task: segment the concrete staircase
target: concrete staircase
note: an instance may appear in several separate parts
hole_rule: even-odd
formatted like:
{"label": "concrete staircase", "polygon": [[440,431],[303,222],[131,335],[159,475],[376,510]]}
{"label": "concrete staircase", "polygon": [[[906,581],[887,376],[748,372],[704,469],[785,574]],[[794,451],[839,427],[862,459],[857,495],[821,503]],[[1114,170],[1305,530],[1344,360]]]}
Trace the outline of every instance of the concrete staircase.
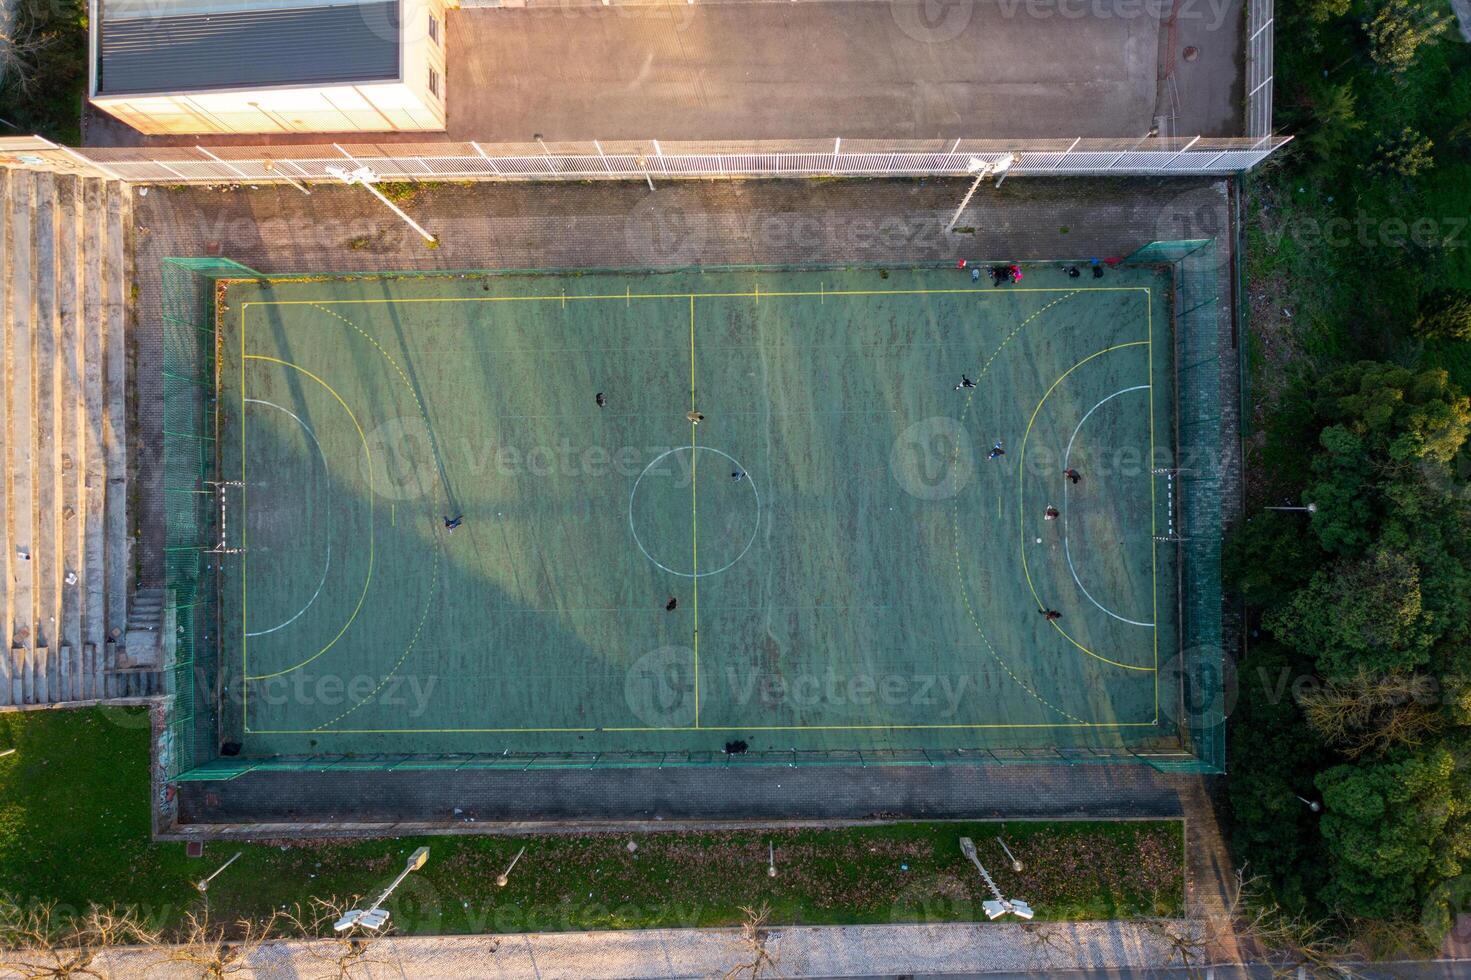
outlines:
{"label": "concrete staircase", "polygon": [[127,507],[128,485],[125,312],[129,304],[128,233],[131,223],[130,193],[122,184],[84,176],[0,168],[0,324],[3,328],[3,366],[0,381],[0,613],[0,708],[137,696],[163,690],[160,660],[141,658],[135,666],[124,646],[131,562]]}

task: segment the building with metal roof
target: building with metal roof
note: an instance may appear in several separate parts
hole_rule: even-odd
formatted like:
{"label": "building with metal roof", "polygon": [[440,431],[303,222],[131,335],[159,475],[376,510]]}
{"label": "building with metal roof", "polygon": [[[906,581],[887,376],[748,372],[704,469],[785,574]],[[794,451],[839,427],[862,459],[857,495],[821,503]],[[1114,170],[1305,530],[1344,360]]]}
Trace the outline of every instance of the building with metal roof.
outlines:
{"label": "building with metal roof", "polygon": [[442,131],[445,127],[444,7],[441,0],[339,0],[314,4],[306,0],[93,0],[91,101],[144,134],[204,134],[387,131]]}

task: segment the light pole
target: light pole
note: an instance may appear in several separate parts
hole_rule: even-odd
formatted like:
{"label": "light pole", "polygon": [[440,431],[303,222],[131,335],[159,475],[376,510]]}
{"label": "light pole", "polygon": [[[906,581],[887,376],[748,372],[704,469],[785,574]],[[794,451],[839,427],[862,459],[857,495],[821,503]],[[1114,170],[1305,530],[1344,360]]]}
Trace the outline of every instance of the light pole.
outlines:
{"label": "light pole", "polygon": [[1018,159],[1014,153],[1008,153],[1005,157],[994,163],[988,164],[976,157],[970,157],[966,170],[977,175],[946,227],[947,232],[952,231],[958,223],[963,213],[984,180],[988,177],[997,176],[996,186],[999,188],[1005,179],[1005,175]]}
{"label": "light pole", "polygon": [[0,750],[0,759],[10,755],[14,754],[17,750],[13,748],[5,750]]}
{"label": "light pole", "polygon": [[438,238],[426,230],[374,186],[381,178],[368,167],[363,166],[351,171],[329,164],[324,168],[328,175],[341,181],[348,186],[359,185],[363,186],[426,240],[430,245],[438,246]]}
{"label": "light pole", "polygon": [[1009,900],[1004,898],[988,872],[980,862],[973,841],[967,837],[961,837],[960,842],[962,852],[977,868],[988,888],[994,896],[994,900],[983,901],[982,906],[989,919],[994,920],[1008,913],[1014,914],[1023,919],[1029,920],[1033,918],[1034,913],[1027,903],[1018,899]]}
{"label": "light pole", "polygon": [[429,847],[420,847],[411,854],[404,868],[394,880],[378,897],[367,910],[353,909],[344,914],[334,925],[335,932],[344,932],[358,926],[377,932],[388,920],[391,912],[381,907],[409,874],[423,867],[429,857]]}
{"label": "light pole", "polygon": [[508,883],[510,873],[525,852],[526,849],[524,845],[517,853],[503,873],[497,878],[496,883],[498,887],[505,887]]}
{"label": "light pole", "polygon": [[769,841],[769,852],[768,875],[771,878],[775,878],[778,874],[774,862],[774,843]]}
{"label": "light pole", "polygon": [[1267,510],[1278,511],[1305,512],[1309,514],[1315,514],[1318,509],[1316,503],[1310,502],[1303,506],[1270,506],[1263,508]]}
{"label": "light pole", "polygon": [[233,856],[222,865],[214,872],[205,878],[195,883],[196,889],[202,894],[206,894],[210,883],[222,872],[242,856],[243,852],[236,852]]}
{"label": "light pole", "polygon": [[998,836],[995,839],[1007,856],[1011,862],[1014,873],[1023,871],[1023,865],[1012,853],[1002,838]]}
{"label": "light pole", "polygon": [[1296,794],[1293,795],[1309,808],[1310,812],[1317,813],[1321,812],[1323,808],[1321,802],[1309,800]]}

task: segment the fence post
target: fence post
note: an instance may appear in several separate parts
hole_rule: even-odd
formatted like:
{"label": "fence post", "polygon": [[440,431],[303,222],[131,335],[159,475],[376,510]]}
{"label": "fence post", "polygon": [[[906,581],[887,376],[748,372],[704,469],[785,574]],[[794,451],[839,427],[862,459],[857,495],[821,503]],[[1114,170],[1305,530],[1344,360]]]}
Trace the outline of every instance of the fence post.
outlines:
{"label": "fence post", "polygon": [[1068,149],[1063,153],[1049,170],[1049,172],[1057,170],[1066,158],[1080,143],[1082,138],[1080,137],[1075,139]]}
{"label": "fence post", "polygon": [[239,169],[207,149],[201,146],[196,145],[196,149],[204,155],[228,168],[244,181],[250,179]]}
{"label": "fence post", "polygon": [[942,171],[949,171],[961,140],[960,138],[956,138],[950,150],[945,159],[944,163],[941,167]]}
{"label": "fence post", "polygon": [[1161,172],[1167,169],[1172,162],[1187,151],[1203,138],[1197,134],[1189,143],[1163,164],[1157,169]]}
{"label": "fence post", "polygon": [[471,141],[470,145],[491,168],[494,174],[498,177],[503,176],[493,159],[488,156],[476,141]]}

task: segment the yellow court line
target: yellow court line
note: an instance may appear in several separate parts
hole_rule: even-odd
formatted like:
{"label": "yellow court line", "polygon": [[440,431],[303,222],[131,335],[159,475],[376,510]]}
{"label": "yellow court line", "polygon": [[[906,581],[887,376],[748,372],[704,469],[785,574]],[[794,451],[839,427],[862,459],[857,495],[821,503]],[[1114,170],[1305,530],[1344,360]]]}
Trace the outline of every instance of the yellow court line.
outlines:
{"label": "yellow court line", "polygon": [[1153,602],[1155,687],[1155,723],[1159,721],[1159,582],[1157,564],[1157,481],[1153,472],[1156,448],[1154,408],[1154,381],[1152,301],[1146,301],[1148,347],[1149,402],[1151,517],[1151,559]]}
{"label": "yellow court line", "polygon": [[[374,305],[397,304],[534,302],[554,301],[564,304],[568,302],[622,300],[628,303],[633,299],[738,298],[787,298],[857,296],[886,296],[971,294],[980,297],[996,297],[1021,293],[1148,292],[1150,287],[1009,287],[1003,290],[983,290],[975,288],[863,290],[812,291],[808,290],[764,292],[758,290],[738,292],[702,292],[599,294],[572,296],[560,294],[541,294],[521,296],[493,296],[288,300],[252,300],[242,305],[280,306],[285,305]],[[286,284],[292,280],[277,280]]]}
{"label": "yellow court line", "polygon": [[[698,525],[697,500],[697,464],[698,460],[696,423],[692,420],[690,426],[691,453],[692,559],[693,606],[694,628],[693,635],[695,728],[700,728],[699,610]],[[691,379],[690,383],[691,411],[696,411],[695,298],[692,294],[689,299],[690,325],[690,361]]]}
{"label": "yellow court line", "polygon": [[[569,296],[565,294],[524,296],[397,298],[329,300],[261,300],[252,302],[267,306],[290,305],[377,305],[456,302],[534,302],[556,299],[565,306],[567,301],[598,301],[622,299],[629,304],[633,298],[652,300],[688,298],[691,310],[691,405],[695,405],[694,322],[694,302],[696,298],[755,298],[759,301],[759,285],[754,291],[736,292],[632,294],[628,287],[622,295]],[[1064,293],[1071,295],[1086,292],[1142,292],[1149,298],[1151,291],[1148,287],[1104,287],[1073,289],[1036,287],[1017,287],[1002,291],[984,291],[971,288],[939,289],[895,289],[826,291],[824,282],[820,291],[765,292],[767,298],[798,298],[817,297],[823,302],[827,296],[903,296],[961,294],[968,293],[980,296],[997,296],[1006,293]],[[847,731],[1039,728],[1109,728],[1148,727],[1151,723],[1084,722],[1075,718],[1075,723],[948,725],[792,726],[732,726],[730,730],[761,731],[792,731],[815,730]],[[258,730],[260,734],[366,733],[501,732],[689,731],[685,728],[561,728],[373,729]],[[696,575],[694,588],[696,727],[699,727],[698,603],[698,579]],[[695,487],[693,478],[695,463],[692,459],[692,517],[697,516]],[[245,311],[251,303],[242,304],[242,356],[244,347],[243,327]],[[1155,607],[1159,607],[1157,569],[1155,575]],[[1156,669],[1156,724],[1158,716],[1158,673]],[[244,435],[242,427],[242,477],[243,481]],[[695,427],[692,423],[692,453],[695,446]],[[1156,628],[1156,667],[1158,663],[1158,632]],[[1117,664],[1137,671],[1150,669]],[[1150,314],[1152,343],[1152,307],[1146,299]],[[1151,408],[1151,437],[1153,441],[1153,414]],[[242,393],[245,367],[242,360]],[[694,545],[697,570],[697,539]]]}
{"label": "yellow court line", "polygon": [[[1024,491],[1025,457],[1027,441],[1040,410],[1058,386],[1075,371],[1096,358],[1122,349],[1148,345],[1147,339],[1115,345],[1096,352],[1076,363],[1056,379],[1036,405],[1027,426],[1020,445],[1018,463],[1019,551],[1026,581],[1040,609],[1048,607],[1040,598],[1030,577],[1026,553],[1026,537]],[[1101,656],[1080,643],[1055,622],[1051,622],[1052,627],[1076,647],[1090,657],[1120,668],[1142,672],[1157,671],[1157,667],[1149,667],[1127,664]],[[1154,627],[1157,643],[1158,625]],[[1151,537],[1151,551],[1153,551],[1153,541]]]}
{"label": "yellow court line", "polygon": [[[251,734],[296,735],[335,734],[453,734],[480,733],[492,734],[581,733],[690,733],[693,729],[685,727],[562,727],[534,728],[424,728],[402,729],[321,729],[299,730],[265,729],[252,730]],[[1075,722],[1071,723],[1037,723],[950,725],[772,726],[731,725],[727,726],[704,726],[701,731],[734,731],[739,732],[762,731],[917,731],[952,730],[1156,727],[1154,722],[1112,723]]]}
{"label": "yellow court line", "polygon": [[365,433],[355,415],[340,394],[322,379],[299,365],[276,358],[262,355],[249,355],[245,360],[255,360],[276,364],[296,370],[317,382],[335,397],[347,413],[358,432],[368,466],[369,494],[368,535],[369,539],[368,558],[368,567],[360,597],[352,614],[333,638],[316,653],[293,666],[271,673],[260,675],[250,675],[247,670],[243,679],[247,682],[269,679],[295,671],[319,658],[338,642],[360,613],[368,592],[374,568],[375,552],[375,536],[373,515],[372,472],[371,456]]}
{"label": "yellow court line", "polygon": [[248,612],[247,595],[248,573],[248,511],[246,471],[245,360],[246,314],[249,304],[244,304],[240,310],[240,428],[241,432],[240,471],[242,511],[241,528],[241,568],[242,690],[242,728],[249,734],[248,711],[249,683],[243,680],[249,676],[248,663]]}

